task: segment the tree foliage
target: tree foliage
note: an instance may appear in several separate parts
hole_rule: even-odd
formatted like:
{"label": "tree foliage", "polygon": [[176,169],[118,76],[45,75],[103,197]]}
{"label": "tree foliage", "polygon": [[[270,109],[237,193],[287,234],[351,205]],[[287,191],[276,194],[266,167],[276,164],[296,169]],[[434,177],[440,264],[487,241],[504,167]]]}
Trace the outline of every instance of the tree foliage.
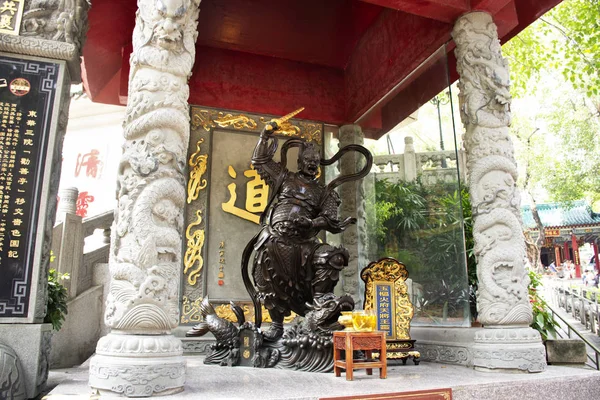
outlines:
{"label": "tree foliage", "polygon": [[600,0],[565,0],[503,46],[503,52],[510,62],[512,90],[514,96],[512,133],[518,138],[517,157],[521,170],[521,185],[537,202],[552,201],[569,202],[586,198],[590,202],[600,201],[600,119],[600,99],[598,91],[600,87]]}
{"label": "tree foliage", "polygon": [[599,96],[600,80],[600,0],[566,0],[540,18],[503,46],[503,53],[510,59],[512,89],[513,96],[520,97],[528,93],[531,85],[536,83],[542,75],[557,72],[576,89],[581,89],[588,97]]}

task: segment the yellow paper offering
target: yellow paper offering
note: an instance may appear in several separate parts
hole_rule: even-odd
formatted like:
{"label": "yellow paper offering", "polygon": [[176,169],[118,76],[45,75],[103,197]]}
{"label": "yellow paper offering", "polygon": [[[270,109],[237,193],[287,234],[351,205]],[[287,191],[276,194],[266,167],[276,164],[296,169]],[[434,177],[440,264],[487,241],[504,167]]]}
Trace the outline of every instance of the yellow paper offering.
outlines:
{"label": "yellow paper offering", "polygon": [[352,313],[352,323],[354,330],[360,332],[364,332],[373,331],[376,326],[376,317],[373,313],[362,311],[357,311]]}

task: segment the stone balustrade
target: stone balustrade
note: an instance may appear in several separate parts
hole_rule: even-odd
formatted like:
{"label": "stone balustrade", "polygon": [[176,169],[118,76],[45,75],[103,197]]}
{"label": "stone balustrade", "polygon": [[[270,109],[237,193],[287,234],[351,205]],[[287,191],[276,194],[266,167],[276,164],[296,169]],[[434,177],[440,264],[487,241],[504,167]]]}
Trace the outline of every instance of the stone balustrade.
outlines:
{"label": "stone balustrade", "polygon": [[[102,214],[83,219],[75,214],[73,210],[64,210],[59,217],[60,222],[54,225],[52,243],[52,253],[54,257],[50,266],[62,274],[68,273],[71,278],[62,282],[67,289],[69,298],[74,298],[88,289],[92,286],[93,266],[108,261],[110,238],[110,228],[114,219],[114,211],[109,211]],[[103,237],[96,240],[90,240],[96,230],[103,230]]]}
{"label": "stone balustrade", "polygon": [[461,182],[466,182],[465,154],[463,150],[459,150],[458,153],[453,150],[428,152],[415,152],[412,140],[412,137],[405,137],[405,154],[379,155],[374,156],[374,164],[376,167],[376,173],[377,179],[387,179],[393,182],[402,181],[410,181],[416,179],[419,175],[423,183],[429,185],[433,185],[437,183],[445,183],[456,182],[460,176]]}

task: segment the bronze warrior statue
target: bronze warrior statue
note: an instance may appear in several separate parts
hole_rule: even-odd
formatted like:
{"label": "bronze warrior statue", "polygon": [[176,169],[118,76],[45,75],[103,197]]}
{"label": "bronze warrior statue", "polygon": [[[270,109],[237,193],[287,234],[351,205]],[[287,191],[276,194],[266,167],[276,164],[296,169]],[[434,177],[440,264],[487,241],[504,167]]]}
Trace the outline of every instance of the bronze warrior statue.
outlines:
{"label": "bronze warrior statue", "polygon": [[[283,333],[283,319],[292,311],[303,317],[312,310],[316,324],[325,329],[325,324],[335,323],[340,311],[353,309],[353,303],[348,296],[344,296],[344,306],[333,315],[320,319],[314,315],[327,315],[326,310],[340,307],[340,299],[333,294],[333,290],[339,279],[339,273],[348,263],[349,254],[345,248],[332,246],[318,239],[319,231],[325,230],[334,233],[342,232],[348,226],[356,222],[355,218],[338,219],[337,215],[340,199],[334,188],[344,182],[364,177],[371,170],[372,156],[364,147],[357,145],[346,146],[329,160],[321,159],[319,148],[315,144],[296,139],[288,139],[281,149],[281,163],[273,160],[278,144],[273,134],[280,127],[275,119],[266,125],[254,150],[252,165],[271,188],[269,203],[261,219],[261,229],[245,249],[242,259],[242,273],[245,285],[254,302],[256,327],[260,327],[262,316],[260,303],[264,304],[272,320],[271,328],[264,333],[266,340],[277,340]],[[326,186],[320,183],[317,179],[321,165],[331,165],[348,151],[358,151],[366,157],[366,165],[359,173],[339,177]],[[291,172],[286,168],[287,152],[290,147],[299,147],[298,172]],[[248,273],[248,264],[253,249],[255,253],[252,269],[253,286]]]}

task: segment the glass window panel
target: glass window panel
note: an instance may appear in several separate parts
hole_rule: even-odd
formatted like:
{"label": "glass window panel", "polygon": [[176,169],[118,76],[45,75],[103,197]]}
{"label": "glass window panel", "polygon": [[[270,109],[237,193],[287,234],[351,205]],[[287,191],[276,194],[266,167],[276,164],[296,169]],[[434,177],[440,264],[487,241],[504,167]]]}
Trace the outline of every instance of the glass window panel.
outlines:
{"label": "glass window panel", "polygon": [[[373,152],[375,163],[372,172],[363,182],[363,195],[367,210],[359,218],[359,241],[359,263],[361,268],[382,257],[394,257],[406,265],[409,272],[409,290],[415,310],[412,326],[470,326],[469,288],[467,270],[462,206],[464,193],[460,190],[464,178],[464,153],[457,145],[455,124],[460,122],[457,106],[457,91],[455,86],[449,86],[448,67],[445,47],[438,52],[393,90],[390,94],[359,121],[367,138],[364,145]],[[327,148],[337,151],[335,128],[331,127]],[[328,170],[327,177],[335,175],[336,170]]]}

